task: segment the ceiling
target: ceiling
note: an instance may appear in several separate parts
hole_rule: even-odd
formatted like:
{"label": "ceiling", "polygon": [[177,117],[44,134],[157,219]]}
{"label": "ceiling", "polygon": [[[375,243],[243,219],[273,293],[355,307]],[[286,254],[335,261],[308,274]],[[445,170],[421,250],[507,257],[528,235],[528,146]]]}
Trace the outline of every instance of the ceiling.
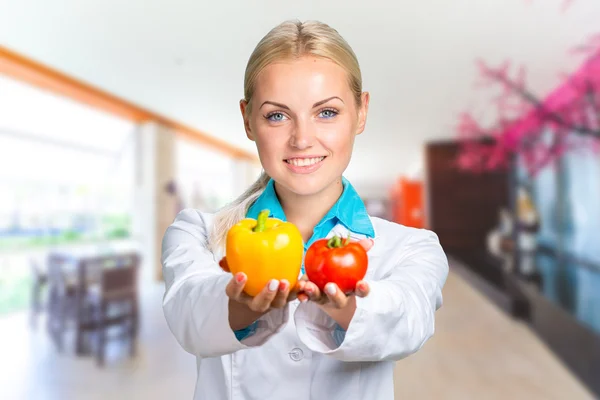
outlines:
{"label": "ceiling", "polygon": [[332,25],[347,39],[357,54],[363,70],[364,88],[372,94],[367,130],[359,138],[349,174],[365,185],[388,182],[399,174],[419,169],[423,141],[452,136],[457,113],[468,108],[484,115],[489,107],[483,95],[474,88],[476,73],[474,62],[478,57],[497,65],[508,58],[528,68],[530,86],[536,93],[545,94],[558,83],[559,73],[573,70],[581,60],[567,57],[567,50],[599,30],[600,0],[577,0],[565,13],[561,12],[562,0],[407,0],[385,1],[377,0],[281,1],[115,0],[91,1],[61,0],[0,0],[0,44],[140,105],[252,151],[254,144],[245,138],[238,108],[245,64],[254,46],[269,29],[285,19],[317,19]]}

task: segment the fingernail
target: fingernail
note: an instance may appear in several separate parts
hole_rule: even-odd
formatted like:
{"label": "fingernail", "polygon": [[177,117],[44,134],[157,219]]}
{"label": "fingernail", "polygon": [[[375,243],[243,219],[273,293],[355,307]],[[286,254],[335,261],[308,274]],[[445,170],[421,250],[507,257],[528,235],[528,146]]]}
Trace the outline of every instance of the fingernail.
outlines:
{"label": "fingernail", "polygon": [[360,284],[359,282],[358,289],[363,292],[367,290],[367,286],[366,284],[361,282]]}
{"label": "fingernail", "polygon": [[279,285],[279,289],[280,291],[284,291],[288,288],[289,282],[286,280],[281,280]]}
{"label": "fingernail", "polygon": [[335,295],[336,293],[336,289],[335,284],[331,283],[330,283],[326,285],[325,289],[327,293],[331,295]]}
{"label": "fingernail", "polygon": [[246,275],[243,273],[240,273],[236,274],[236,280],[238,283],[242,283],[246,279]]}
{"label": "fingernail", "polygon": [[279,281],[275,279],[274,279],[270,281],[268,288],[271,292],[276,291],[279,285]]}

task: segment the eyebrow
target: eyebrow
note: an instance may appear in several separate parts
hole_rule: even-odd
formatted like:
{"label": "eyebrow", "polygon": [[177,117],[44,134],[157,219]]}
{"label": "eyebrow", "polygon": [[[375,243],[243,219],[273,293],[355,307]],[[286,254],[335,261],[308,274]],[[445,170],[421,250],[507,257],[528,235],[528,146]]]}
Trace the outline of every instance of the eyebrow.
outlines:
{"label": "eyebrow", "polygon": [[260,109],[261,108],[265,105],[268,104],[288,110],[289,110],[289,107],[281,103],[279,103],[271,101],[266,101],[261,105]]}
{"label": "eyebrow", "polygon": [[322,100],[314,104],[313,107],[314,108],[324,104],[330,101],[331,100],[335,99],[339,99],[343,104],[344,102],[340,97],[336,96],[332,96],[332,97]]}
{"label": "eyebrow", "polygon": [[[343,104],[344,102],[340,97],[336,96],[333,96],[326,99],[320,101],[314,104],[313,107],[314,108],[324,104],[334,99],[339,99]],[[284,104],[271,101],[265,101],[261,106],[260,108],[267,104],[273,105],[277,107],[279,107],[283,109],[289,110],[289,107]]]}

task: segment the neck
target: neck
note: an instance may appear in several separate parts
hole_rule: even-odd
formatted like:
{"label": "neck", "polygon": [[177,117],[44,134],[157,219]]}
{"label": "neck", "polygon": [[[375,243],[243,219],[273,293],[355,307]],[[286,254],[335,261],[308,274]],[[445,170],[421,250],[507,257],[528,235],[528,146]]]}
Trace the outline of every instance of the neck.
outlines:
{"label": "neck", "polygon": [[305,242],[311,237],[315,227],[333,206],[337,202],[343,191],[343,186],[341,177],[326,188],[319,192],[311,195],[299,195],[282,188],[275,183],[276,192],[285,214],[288,221],[293,223],[299,228]]}

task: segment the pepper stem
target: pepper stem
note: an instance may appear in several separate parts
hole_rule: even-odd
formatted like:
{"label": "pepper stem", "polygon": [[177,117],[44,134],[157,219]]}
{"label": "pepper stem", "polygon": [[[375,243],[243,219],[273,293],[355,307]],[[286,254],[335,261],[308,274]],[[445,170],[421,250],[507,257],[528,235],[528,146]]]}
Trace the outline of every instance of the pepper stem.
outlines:
{"label": "pepper stem", "polygon": [[257,223],[255,227],[253,228],[253,232],[261,232],[265,231],[266,225],[267,220],[270,213],[268,209],[265,209],[260,212],[257,218]]}

